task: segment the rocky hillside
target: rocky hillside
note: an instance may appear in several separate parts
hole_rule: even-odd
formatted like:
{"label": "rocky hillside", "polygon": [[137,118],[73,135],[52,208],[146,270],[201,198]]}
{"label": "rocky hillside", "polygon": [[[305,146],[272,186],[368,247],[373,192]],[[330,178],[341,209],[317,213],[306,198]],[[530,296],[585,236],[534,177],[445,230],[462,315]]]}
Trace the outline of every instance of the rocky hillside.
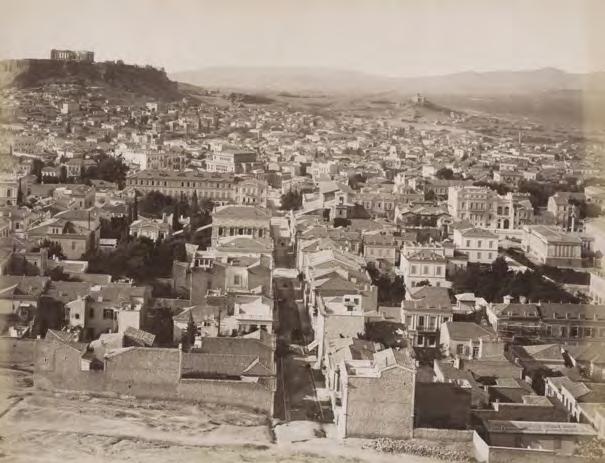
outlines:
{"label": "rocky hillside", "polygon": [[88,87],[97,86],[105,88],[110,96],[112,91],[118,94],[128,94],[138,96],[150,97],[162,100],[172,100],[182,97],[177,87],[177,83],[170,80],[164,71],[148,66],[129,65],[118,62],[87,63],[83,62],[66,62],[43,59],[26,59],[24,60],[14,60],[0,61],[0,88],[11,86],[21,88],[33,88],[55,83],[62,84],[74,84]]}

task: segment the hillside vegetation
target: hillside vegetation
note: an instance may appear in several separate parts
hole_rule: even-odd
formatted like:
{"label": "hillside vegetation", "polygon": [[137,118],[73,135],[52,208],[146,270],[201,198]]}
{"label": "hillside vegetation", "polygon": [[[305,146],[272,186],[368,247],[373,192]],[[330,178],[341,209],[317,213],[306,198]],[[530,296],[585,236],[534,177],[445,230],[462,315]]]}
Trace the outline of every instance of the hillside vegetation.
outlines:
{"label": "hillside vegetation", "polygon": [[0,87],[33,88],[55,83],[72,84],[87,86],[99,86],[118,93],[127,93],[151,97],[162,100],[173,100],[181,97],[177,84],[169,79],[164,71],[148,66],[143,67],[115,62],[87,63],[83,62],[67,62],[42,59],[29,59],[27,60],[12,60],[0,62]]}

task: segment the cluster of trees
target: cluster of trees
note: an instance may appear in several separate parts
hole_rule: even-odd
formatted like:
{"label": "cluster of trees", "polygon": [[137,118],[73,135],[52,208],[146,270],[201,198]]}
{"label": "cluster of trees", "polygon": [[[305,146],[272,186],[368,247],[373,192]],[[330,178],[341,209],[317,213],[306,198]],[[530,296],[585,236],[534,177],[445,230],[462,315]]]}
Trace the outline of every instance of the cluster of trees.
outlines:
{"label": "cluster of trees", "polygon": [[[129,216],[101,220],[101,236],[105,238],[115,238],[119,240],[117,249],[111,252],[95,251],[85,254],[82,258],[89,261],[89,273],[108,273],[115,277],[128,277],[140,282],[151,283],[154,279],[171,276],[173,260],[186,261],[185,243],[190,242],[199,245],[203,250],[210,245],[211,229],[197,231],[201,227],[211,223],[212,202],[206,200],[199,202],[195,192],[190,202],[185,197],[178,201],[157,191],[152,191],[139,199],[135,197]],[[145,214],[158,217],[164,212],[173,214],[173,230],[177,231],[183,228],[177,218],[181,215],[188,216],[190,220],[189,227],[177,236],[156,243],[145,237],[129,238],[129,225],[138,214],[139,210]]]}
{"label": "cluster of trees", "polygon": [[129,232],[129,226],[131,221],[130,217],[112,217],[111,219],[107,219],[103,218],[100,219],[100,236],[103,238],[112,238],[120,240],[126,240]]}
{"label": "cluster of trees", "polygon": [[509,270],[508,265],[503,257],[498,257],[489,268],[475,264],[469,264],[466,270],[454,275],[452,289],[454,293],[472,292],[477,296],[485,298],[489,302],[500,303],[506,294],[516,298],[523,296],[532,301],[543,301],[576,303],[581,301],[577,297],[567,292],[558,284],[544,278],[543,274],[539,269],[526,271],[522,273],[516,273]]}
{"label": "cluster of trees", "polygon": [[568,179],[568,181],[563,183],[540,182],[529,180],[530,181],[522,180],[519,183],[519,192],[530,194],[530,201],[534,209],[542,207],[546,207],[549,197],[559,191],[563,191],[576,192],[580,190],[574,179]]}
{"label": "cluster of trees", "polygon": [[578,213],[579,219],[592,218],[599,217],[601,214],[601,209],[599,205],[593,203],[589,203],[585,201],[579,201],[574,199],[570,199],[570,203],[576,206]]}
{"label": "cluster of trees", "polygon": [[405,296],[405,290],[403,278],[399,276],[380,272],[372,262],[369,262],[366,267],[372,281],[372,284],[376,286],[378,290],[378,302],[380,305],[391,306],[395,306],[400,305]]}
{"label": "cluster of trees", "polygon": [[439,179],[451,180],[455,178],[455,176],[453,170],[449,168],[445,167],[438,169],[435,173],[435,177]]}
{"label": "cluster of trees", "polygon": [[94,179],[117,183],[119,188],[123,188],[129,168],[124,162],[122,157],[112,157],[103,152],[101,152],[93,157],[96,165],[90,166],[82,175],[82,180],[86,183]]}
{"label": "cluster of trees", "polygon": [[351,188],[355,190],[359,190],[363,184],[365,184],[367,180],[367,176],[363,174],[357,173],[352,175],[348,178],[348,184]]}
{"label": "cluster of trees", "polygon": [[281,196],[281,203],[280,210],[299,210],[302,206],[302,193],[297,191],[290,190]]}
{"label": "cluster of trees", "polygon": [[95,250],[85,254],[81,257],[89,262],[88,272],[110,274],[113,278],[128,277],[138,282],[147,283],[156,278],[171,276],[173,260],[186,261],[185,239],[171,239],[156,243],[145,237],[138,237],[120,242],[115,250],[111,252],[106,252]]}
{"label": "cluster of trees", "polygon": [[[89,185],[91,180],[104,180],[110,182],[117,183],[119,188],[123,188],[126,176],[129,169],[121,157],[112,157],[103,152],[99,152],[91,158],[95,161],[95,165],[90,166],[82,173],[81,177],[78,181]],[[42,170],[45,166],[44,162],[36,158],[32,163],[31,171],[36,177],[38,183],[44,182],[45,183],[68,183],[67,173],[67,169],[65,165],[59,166],[59,173],[58,177],[51,177],[47,176],[43,177]],[[62,164],[67,160],[63,157],[58,161]]]}
{"label": "cluster of trees", "polygon": [[41,248],[47,248],[47,256],[52,259],[57,258],[61,260],[67,259],[63,253],[61,245],[57,242],[48,240],[49,239],[45,239],[38,245],[33,247],[32,250],[34,252],[39,252]]}
{"label": "cluster of trees", "polygon": [[510,192],[514,190],[506,184],[496,182],[478,181],[474,181],[472,185],[482,187],[487,187],[491,189],[496,191],[500,195],[505,195]]}

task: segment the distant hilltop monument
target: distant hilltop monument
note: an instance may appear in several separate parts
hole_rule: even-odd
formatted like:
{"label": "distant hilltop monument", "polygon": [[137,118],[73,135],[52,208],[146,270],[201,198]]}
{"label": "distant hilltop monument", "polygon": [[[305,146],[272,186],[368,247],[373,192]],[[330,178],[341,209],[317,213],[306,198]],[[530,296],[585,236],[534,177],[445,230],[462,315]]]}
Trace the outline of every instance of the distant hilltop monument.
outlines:
{"label": "distant hilltop monument", "polygon": [[412,103],[423,106],[426,102],[425,98],[422,94],[418,93],[416,95],[411,98]]}
{"label": "distant hilltop monument", "polygon": [[75,50],[62,50],[52,49],[50,53],[50,60],[67,61],[85,62],[94,63],[94,52],[90,51],[82,50],[77,51]]}

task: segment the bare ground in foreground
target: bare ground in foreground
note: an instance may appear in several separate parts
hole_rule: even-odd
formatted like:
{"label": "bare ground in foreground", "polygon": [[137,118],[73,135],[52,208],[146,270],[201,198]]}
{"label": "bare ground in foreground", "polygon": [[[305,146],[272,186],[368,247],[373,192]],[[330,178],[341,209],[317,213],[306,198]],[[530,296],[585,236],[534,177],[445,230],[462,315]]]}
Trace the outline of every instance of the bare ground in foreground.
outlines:
{"label": "bare ground in foreground", "polygon": [[96,462],[119,462],[174,463],[211,461],[216,463],[239,462],[289,462],[312,463],[323,461],[340,462],[429,463],[437,460],[414,456],[381,454],[369,449],[362,450],[360,441],[341,442],[330,439],[306,439],[300,442],[275,444],[269,421],[265,416],[244,410],[207,404],[193,404],[180,402],[103,398],[82,394],[53,393],[33,390],[30,373],[4,369],[0,373],[0,461],[33,463],[38,462],[52,463],[75,461],[83,463]]}

